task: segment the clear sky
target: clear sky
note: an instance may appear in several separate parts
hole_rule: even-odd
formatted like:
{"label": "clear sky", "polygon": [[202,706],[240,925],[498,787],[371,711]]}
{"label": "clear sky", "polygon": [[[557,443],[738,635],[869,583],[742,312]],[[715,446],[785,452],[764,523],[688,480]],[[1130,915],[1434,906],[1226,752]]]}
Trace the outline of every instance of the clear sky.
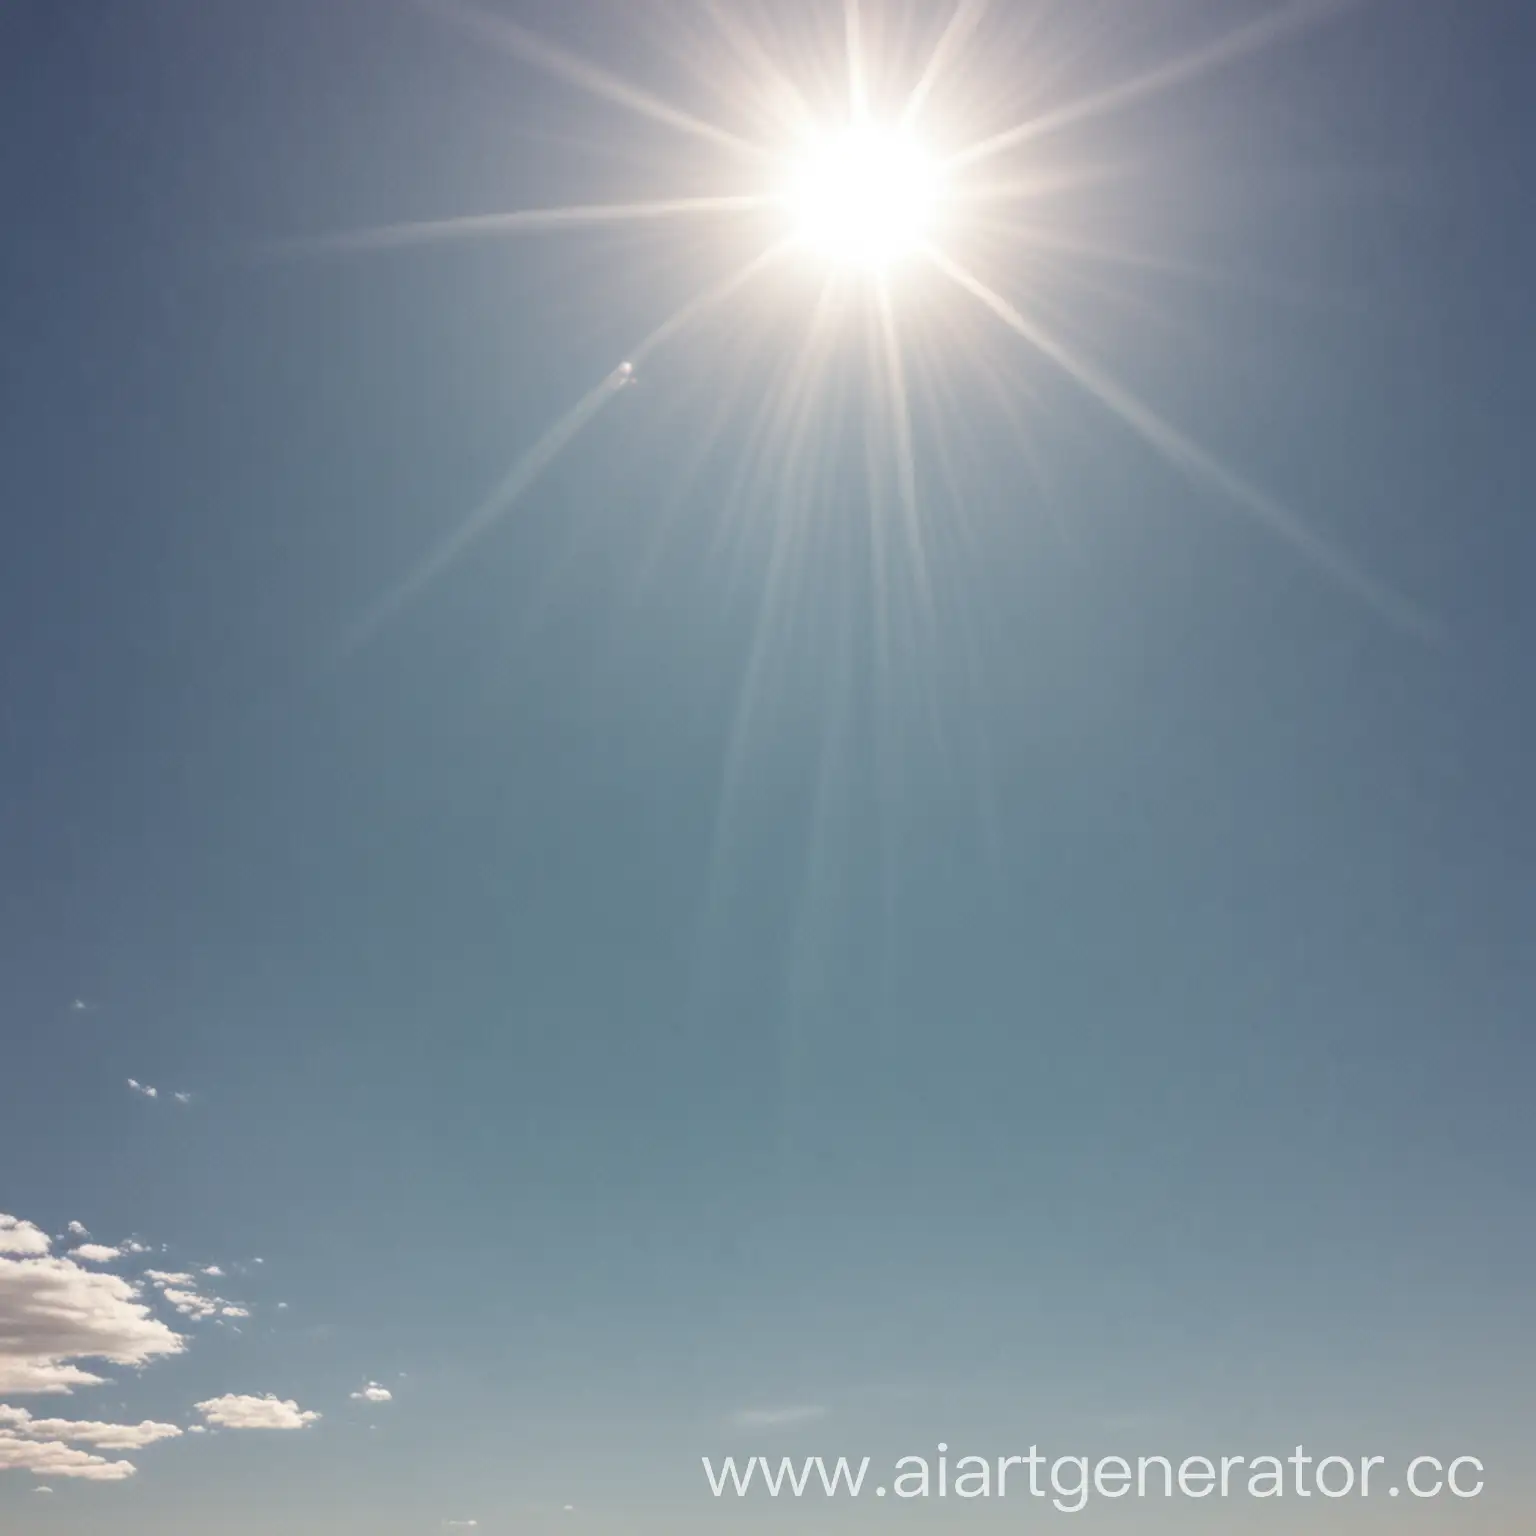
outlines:
{"label": "clear sky", "polygon": [[[1533,26],[1514,0],[1361,4],[1295,27],[1262,0],[965,7],[921,117],[944,154],[1023,122],[1046,126],[988,154],[933,233],[952,269],[909,251],[889,269],[890,350],[870,274],[799,245],[650,348],[642,339],[782,236],[777,207],[348,244],[327,237],[467,215],[753,193],[764,168],[701,122],[769,146],[792,96],[835,120],[846,67],[838,1],[501,0],[511,33],[406,0],[82,0],[11,5],[0,20],[0,304],[0,1213],[0,1518],[6,1536],[411,1536],[450,1528],[588,1535],[1060,1523],[1086,1531],[1508,1534],[1531,1528],[1536,864],[1531,400],[1536,399]],[[714,1500],[701,1456],[931,1454],[941,1439],[959,1454],[1338,1453],[1481,1458],[1489,1488],[1477,1501],[1099,1502],[1068,1520],[1024,1501]],[[953,7],[864,0],[871,111],[900,105]]]}

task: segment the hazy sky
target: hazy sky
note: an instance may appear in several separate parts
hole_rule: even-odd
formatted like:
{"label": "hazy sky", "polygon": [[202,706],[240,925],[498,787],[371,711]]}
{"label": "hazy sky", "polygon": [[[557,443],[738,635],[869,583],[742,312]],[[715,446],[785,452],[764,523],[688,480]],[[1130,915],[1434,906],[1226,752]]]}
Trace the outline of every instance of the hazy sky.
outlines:
{"label": "hazy sky", "polygon": [[[481,212],[728,193],[753,180],[726,148],[580,89],[456,20],[390,0],[79,0],[12,5],[0,21],[4,343],[0,475],[0,1213],[0,1379],[0,1448],[0,1527],[11,1536],[319,1536],[532,1531],[578,1535],[1046,1522],[1029,1503],[715,1502],[698,1458],[733,1453],[1249,1453],[1481,1456],[1490,1491],[1474,1503],[1094,1504],[1081,1530],[1509,1533],[1529,1527],[1536,834],[1531,400],[1536,397],[1530,16],[1496,0],[1369,3],[1135,104],[1011,149],[993,171],[1049,190],[997,208],[956,257],[1311,530],[1313,555],[1153,448],[976,300],[929,270],[899,278],[920,557],[855,282],[796,438],[787,390],[822,278],[799,256],[650,353],[484,536],[390,602],[507,474],[664,319],[761,247],[760,216],[323,252],[273,242]],[[1042,5],[1000,0],[932,105],[999,130],[1196,52],[1269,4]],[[760,129],[703,6],[504,0],[500,13],[699,116]],[[839,69],[836,4],[723,2],[808,93]],[[912,57],[948,8],[865,4],[911,14]]]}

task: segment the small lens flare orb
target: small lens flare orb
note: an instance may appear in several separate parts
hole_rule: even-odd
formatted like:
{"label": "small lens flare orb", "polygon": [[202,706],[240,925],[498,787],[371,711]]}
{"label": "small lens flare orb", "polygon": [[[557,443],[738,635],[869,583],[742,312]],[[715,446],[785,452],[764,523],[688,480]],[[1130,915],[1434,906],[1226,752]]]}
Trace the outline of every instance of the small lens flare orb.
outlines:
{"label": "small lens flare orb", "polygon": [[805,246],[838,263],[877,269],[919,248],[932,230],[940,193],[938,167],[906,133],[870,125],[857,127],[820,145],[802,161],[791,185],[787,202],[800,240]]}

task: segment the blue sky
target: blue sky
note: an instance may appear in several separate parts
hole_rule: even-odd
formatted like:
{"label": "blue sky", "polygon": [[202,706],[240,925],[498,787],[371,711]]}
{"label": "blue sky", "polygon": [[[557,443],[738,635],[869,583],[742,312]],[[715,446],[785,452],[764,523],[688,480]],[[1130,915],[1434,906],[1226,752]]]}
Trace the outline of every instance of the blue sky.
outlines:
{"label": "blue sky", "polygon": [[[1150,444],[967,294],[928,275],[897,289],[912,396],[923,562],[915,558],[865,356],[856,279],[798,460],[788,430],[752,435],[804,333],[823,274],[800,258],[655,349],[485,535],[374,625],[380,604],[659,322],[761,248],[761,221],[722,218],[344,251],[302,247],[308,237],[474,213],[734,191],[718,146],[601,98],[420,4],[103,2],[15,8],[3,35],[5,395],[0,421],[0,1213],[0,1467],[5,1531],[409,1536],[448,1527],[599,1533],[870,1525],[873,1506],[716,1504],[700,1455],[1044,1449],[1087,1454],[1329,1449],[1484,1458],[1486,1497],[1414,1508],[1412,1528],[1498,1536],[1530,1525],[1533,867],[1531,363],[1530,18],[1494,0],[1365,5],[1011,153],[1007,173],[1061,182],[1018,230],[954,238],[959,257],[1323,541],[1313,555]],[[935,99],[997,130],[1198,52],[1273,5],[997,6]],[[701,9],[517,0],[496,13],[702,117],[749,119]],[[1386,1531],[1400,1508],[1119,1505],[1073,1517],[1084,1530]],[[808,94],[839,69],[837,6],[731,4]],[[872,50],[921,49],[947,8],[865,4]],[[1031,1519],[1029,1510],[904,1506],[897,1523]],[[75,1455],[132,1461],[132,1476],[68,1475]]]}

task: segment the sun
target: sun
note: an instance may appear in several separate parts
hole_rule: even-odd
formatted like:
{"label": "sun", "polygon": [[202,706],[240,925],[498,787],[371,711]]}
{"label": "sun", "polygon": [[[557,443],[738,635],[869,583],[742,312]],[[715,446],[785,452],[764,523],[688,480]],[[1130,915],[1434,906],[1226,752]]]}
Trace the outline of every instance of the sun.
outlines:
{"label": "sun", "polygon": [[[443,240],[742,220],[744,261],[688,294],[530,444],[488,495],[356,628],[370,634],[491,528],[657,354],[725,306],[764,322],[757,339],[774,342],[783,322],[759,287],[795,251],[826,269],[800,339],[785,350],[780,378],[760,407],[738,478],[800,484],[838,436],[848,401],[839,338],[859,335],[871,505],[887,500],[898,510],[915,589],[928,593],[926,491],[917,445],[944,459],[945,422],[933,414],[951,408],[949,334],[960,302],[980,311],[1042,365],[1069,381],[1178,472],[1284,541],[1334,582],[1387,618],[1421,634],[1435,631],[1419,610],[1305,525],[1293,511],[1177,427],[1070,334],[1042,288],[1065,277],[1114,293],[1099,275],[1106,266],[1158,270],[1165,263],[1079,234],[1072,193],[1107,174],[1100,166],[1052,162],[1049,139],[1136,107],[1269,46],[1338,9],[1330,0],[1278,0],[1189,50],[1050,106],[1030,84],[1014,121],[994,117],[1018,83],[1012,73],[992,77],[988,56],[1014,59],[1015,42],[1037,32],[1000,0],[806,0],[784,10],[812,9],[843,21],[818,69],[816,32],[779,39],[747,23],[737,7],[703,3],[715,29],[681,50],[721,97],[745,109],[723,122],[658,94],[467,0],[431,0],[433,9],[528,64],[607,103],[695,141],[676,166],[685,187],[632,201],[578,202],[387,225],[274,244],[275,253],[374,250]],[[977,369],[1022,440],[1032,427],[991,355],[976,352]],[[948,14],[922,59],[895,43],[913,9]],[[695,179],[692,169],[700,145],[730,168],[728,181]],[[743,375],[720,378],[722,423]],[[800,275],[783,287],[797,302],[818,288]],[[810,66],[797,84],[791,53]],[[845,304],[851,286],[874,302]],[[1016,289],[1027,257],[1030,287]],[[1061,68],[1042,52],[1046,77]]]}
{"label": "sun", "polygon": [[920,249],[933,232],[941,193],[940,167],[907,132],[871,124],[852,128],[817,143],[796,165],[786,200],[796,239],[805,247],[838,264],[877,270]]}

